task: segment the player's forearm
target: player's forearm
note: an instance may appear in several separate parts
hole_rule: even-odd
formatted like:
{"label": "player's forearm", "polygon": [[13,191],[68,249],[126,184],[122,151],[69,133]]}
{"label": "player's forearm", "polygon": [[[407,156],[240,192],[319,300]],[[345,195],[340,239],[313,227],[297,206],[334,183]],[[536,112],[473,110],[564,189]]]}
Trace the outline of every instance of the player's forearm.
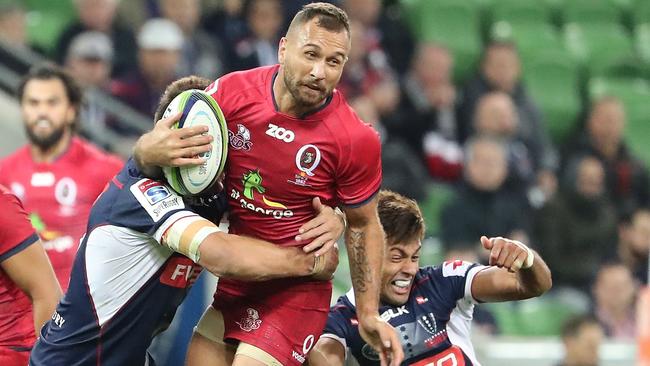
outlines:
{"label": "player's forearm", "polygon": [[40,337],[40,328],[51,318],[62,295],[61,289],[56,282],[56,288],[44,290],[45,293],[41,294],[37,294],[32,297],[33,315],[34,328],[36,337]]}
{"label": "player's forearm", "polygon": [[364,225],[356,225],[350,222],[346,229],[345,234],[345,240],[348,253],[351,278],[355,296],[357,312],[360,317],[367,314],[376,314],[379,306],[379,297],[380,277],[383,259],[384,241],[384,237],[383,230],[378,221],[373,220]]}
{"label": "player's forearm", "polygon": [[552,282],[551,273],[547,265],[537,253],[533,251],[535,257],[533,262],[533,266],[529,268],[520,270],[517,275],[521,294],[521,299],[525,299],[542,295],[552,287]]}
{"label": "player's forearm", "polygon": [[279,278],[307,276],[311,274],[314,266],[314,255],[306,254],[297,247],[282,247],[251,238],[227,234],[220,232],[210,234],[200,246],[200,257],[199,264],[217,276],[250,281],[262,281]]}

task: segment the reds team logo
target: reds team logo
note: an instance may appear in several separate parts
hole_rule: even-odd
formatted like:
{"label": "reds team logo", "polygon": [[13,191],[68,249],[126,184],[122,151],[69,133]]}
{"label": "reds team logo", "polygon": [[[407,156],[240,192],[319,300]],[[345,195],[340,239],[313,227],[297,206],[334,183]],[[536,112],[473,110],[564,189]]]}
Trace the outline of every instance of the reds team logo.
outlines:
{"label": "reds team logo", "polygon": [[246,127],[241,124],[237,124],[237,131],[238,132],[234,133],[228,129],[229,143],[232,148],[236,150],[241,150],[248,151],[251,149],[252,145],[251,139],[250,132]]}
{"label": "reds team logo", "polygon": [[259,329],[261,324],[262,320],[259,319],[259,314],[257,310],[250,308],[246,309],[247,317],[242,318],[241,322],[236,322],[240,327],[244,331],[248,332]]}

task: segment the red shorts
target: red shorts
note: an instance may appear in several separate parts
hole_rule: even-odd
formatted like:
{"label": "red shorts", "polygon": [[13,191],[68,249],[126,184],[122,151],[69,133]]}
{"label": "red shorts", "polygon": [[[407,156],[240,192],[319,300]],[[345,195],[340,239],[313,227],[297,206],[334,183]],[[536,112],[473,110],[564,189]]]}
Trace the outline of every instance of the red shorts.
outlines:
{"label": "red shorts", "polygon": [[30,353],[30,349],[26,347],[17,348],[15,349],[8,347],[0,346],[0,365],[5,366],[24,366],[28,365]]}
{"label": "red shorts", "polygon": [[284,365],[301,365],[321,334],[327,320],[332,290],[331,282],[308,282],[292,280],[272,281],[254,284],[223,280],[218,283],[212,306],[222,313],[224,321],[224,340],[233,340],[247,343],[267,352]]}

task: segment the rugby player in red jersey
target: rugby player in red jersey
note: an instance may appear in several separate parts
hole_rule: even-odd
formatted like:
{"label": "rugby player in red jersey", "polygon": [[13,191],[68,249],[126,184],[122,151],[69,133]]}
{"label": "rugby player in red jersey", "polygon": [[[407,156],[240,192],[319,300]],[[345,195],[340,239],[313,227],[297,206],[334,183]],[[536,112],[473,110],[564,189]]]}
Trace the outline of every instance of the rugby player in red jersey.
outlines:
{"label": "rugby player in red jersey", "polygon": [[[297,13],[279,47],[279,65],[228,74],[215,81],[207,90],[219,104],[227,120],[230,140],[229,159],[225,180],[230,206],[230,229],[232,233],[258,237],[280,245],[301,246],[306,243],[298,233],[299,227],[314,216],[311,202],[314,195],[330,206],[339,206],[345,211],[348,223],[345,235],[357,305],[360,332],[369,345],[378,351],[383,364],[399,364],[404,356],[394,329],[378,316],[379,288],[384,246],[384,235],[378,218],[376,197],[381,181],[380,141],[377,133],[359,119],[336,88],[350,49],[350,34],[347,15],[333,4],[311,3]],[[220,280],[212,304],[197,327],[188,355],[189,365],[301,365],[324,327],[331,295],[331,283],[296,279],[287,279],[256,284],[230,280]],[[206,130],[199,128],[170,131],[172,119],[160,122],[136,144],[135,154],[141,167],[176,166],[201,163],[201,159],[191,157],[208,150],[209,137],[199,136]],[[330,248],[327,244],[319,253]],[[312,245],[304,250],[314,250]]]}
{"label": "rugby player in red jersey", "polygon": [[18,89],[25,129],[29,143],[0,161],[0,182],[20,198],[29,214],[33,225],[43,240],[43,245],[46,250],[59,281],[65,292],[68,285],[71,269],[80,239],[84,232],[91,206],[108,182],[121,168],[123,164],[121,160],[100,150],[91,144],[75,136],[74,127],[78,114],[82,96],[80,88],[70,76],[57,66],[50,64],[35,66],[23,79]]}
{"label": "rugby player in red jersey", "polygon": [[0,366],[22,366],[27,364],[30,351],[40,328],[50,317],[61,296],[61,290],[46,254],[19,200],[7,188],[0,185],[0,244]]}

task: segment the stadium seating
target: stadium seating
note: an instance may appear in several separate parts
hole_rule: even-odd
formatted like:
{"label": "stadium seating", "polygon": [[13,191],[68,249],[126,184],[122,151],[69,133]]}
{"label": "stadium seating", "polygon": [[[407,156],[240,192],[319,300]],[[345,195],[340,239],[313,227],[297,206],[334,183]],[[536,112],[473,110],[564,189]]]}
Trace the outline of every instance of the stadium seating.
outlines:
{"label": "stadium seating", "polygon": [[576,23],[587,24],[602,23],[611,24],[618,23],[621,19],[621,12],[619,7],[610,0],[572,0],[568,1],[564,1],[562,5],[562,18],[565,23]]}
{"label": "stadium seating", "polygon": [[455,60],[454,77],[457,82],[463,80],[475,69],[481,50],[481,42],[479,28],[479,9],[474,3],[449,0],[435,1],[422,0],[402,1],[406,15],[407,21],[417,39],[421,40],[438,42],[445,45],[452,51]]}
{"label": "stadium seating", "polygon": [[626,63],[635,58],[634,51],[631,38],[627,34],[622,25],[616,24],[604,24],[600,23],[590,24],[570,23],[565,25],[564,30],[564,36],[566,47],[570,52],[576,61],[582,64],[591,75],[599,75],[606,74],[608,70],[614,68],[622,63]]}
{"label": "stadium seating", "polygon": [[487,307],[495,317],[501,334],[511,336],[550,336],[559,334],[563,323],[567,318],[584,311],[583,306],[574,304],[558,296],[547,294],[545,296],[518,302],[490,303]]}
{"label": "stadium seating", "polygon": [[566,53],[560,51],[559,53],[549,52],[537,56],[535,60],[528,62],[524,69],[524,76],[525,82],[532,96],[538,103],[543,113],[547,130],[553,142],[558,145],[562,144],[574,128],[580,108],[579,77],[577,65],[570,59],[566,57]]}
{"label": "stadium seating", "polygon": [[494,2],[491,7],[491,15],[492,23],[500,21],[504,21],[512,23],[522,23],[526,24],[537,23],[545,23],[549,21],[550,17],[550,11],[546,4],[536,0],[504,0]]}
{"label": "stadium seating", "polygon": [[560,36],[556,29],[548,23],[525,23],[500,21],[493,24],[490,33],[490,39],[495,40],[507,40],[515,43],[525,67],[529,62],[534,61],[542,54],[552,51],[567,54]]}
{"label": "stadium seating", "polygon": [[625,136],[628,143],[636,154],[648,164],[650,164],[650,150],[648,147],[648,138],[650,134],[650,83],[648,80],[639,78],[592,78],[589,83],[589,95],[592,100],[605,95],[610,95],[618,97],[623,103],[625,107],[627,118],[627,124],[625,128]]}
{"label": "stadium seating", "polygon": [[427,231],[427,235],[431,235],[435,236],[439,234],[440,216],[443,206],[454,196],[454,190],[449,186],[441,184],[432,184],[427,188],[428,193],[426,201],[419,202],[425,221]]}
{"label": "stadium seating", "polygon": [[27,30],[29,41],[34,45],[43,50],[47,53],[51,54],[58,38],[61,32],[76,15],[74,8],[71,1],[33,0],[24,0],[28,11],[27,16]]}

